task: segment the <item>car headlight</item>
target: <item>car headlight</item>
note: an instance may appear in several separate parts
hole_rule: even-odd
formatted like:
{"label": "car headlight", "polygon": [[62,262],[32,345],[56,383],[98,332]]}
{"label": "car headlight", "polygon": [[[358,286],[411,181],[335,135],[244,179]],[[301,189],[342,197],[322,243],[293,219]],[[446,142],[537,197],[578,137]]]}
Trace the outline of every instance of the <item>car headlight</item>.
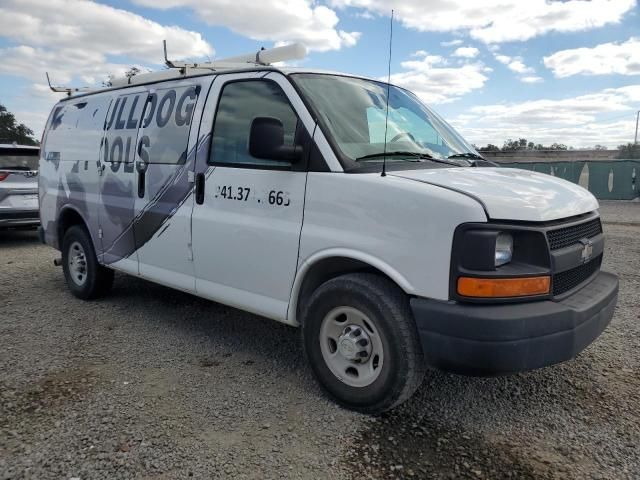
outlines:
{"label": "car headlight", "polygon": [[512,261],[513,253],[513,238],[511,234],[502,232],[496,237],[495,256],[495,266],[498,267],[506,264]]}

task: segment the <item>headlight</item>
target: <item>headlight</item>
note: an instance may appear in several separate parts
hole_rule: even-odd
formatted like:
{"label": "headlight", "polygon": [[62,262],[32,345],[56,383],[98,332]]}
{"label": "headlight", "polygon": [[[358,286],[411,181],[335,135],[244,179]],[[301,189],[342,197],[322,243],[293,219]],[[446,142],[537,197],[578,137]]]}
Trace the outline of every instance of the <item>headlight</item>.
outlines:
{"label": "headlight", "polygon": [[495,258],[495,266],[498,267],[506,264],[511,262],[513,254],[513,239],[512,235],[507,233],[502,232],[496,237]]}

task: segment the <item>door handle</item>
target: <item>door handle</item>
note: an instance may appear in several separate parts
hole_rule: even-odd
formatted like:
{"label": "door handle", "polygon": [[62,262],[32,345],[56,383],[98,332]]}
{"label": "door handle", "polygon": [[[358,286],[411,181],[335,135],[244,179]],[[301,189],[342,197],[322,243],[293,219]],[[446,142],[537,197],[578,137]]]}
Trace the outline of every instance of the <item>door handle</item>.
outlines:
{"label": "door handle", "polygon": [[204,173],[197,173],[195,180],[195,199],[197,204],[201,205],[204,203],[205,185],[205,177]]}
{"label": "door handle", "polygon": [[137,193],[139,198],[144,198],[145,194],[146,172],[145,170],[140,170],[138,173],[138,191]]}

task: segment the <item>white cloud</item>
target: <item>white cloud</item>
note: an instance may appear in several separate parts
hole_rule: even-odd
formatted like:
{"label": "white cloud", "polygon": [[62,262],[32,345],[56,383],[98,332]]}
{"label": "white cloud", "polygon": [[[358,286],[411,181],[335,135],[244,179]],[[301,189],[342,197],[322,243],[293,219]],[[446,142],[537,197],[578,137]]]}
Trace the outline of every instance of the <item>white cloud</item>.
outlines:
{"label": "white cloud", "polygon": [[521,81],[525,83],[540,83],[544,81],[545,80],[541,77],[537,76],[525,76],[520,78],[520,82]]}
{"label": "white cloud", "polygon": [[494,58],[499,62],[507,66],[508,69],[518,74],[518,78],[521,82],[528,83],[537,83],[545,81],[542,77],[535,75],[535,69],[524,64],[524,63],[521,57],[513,57],[502,54],[494,53]]}
{"label": "white cloud", "polygon": [[500,54],[495,55],[495,59],[499,62],[507,66],[511,70],[516,73],[522,74],[526,74],[533,73],[534,69],[525,65],[523,62],[521,57],[511,57],[506,55]]}
{"label": "white cloud", "polygon": [[530,67],[526,66],[520,59],[516,59],[507,65],[509,69],[517,73],[523,74],[528,73],[532,73],[534,70]]}
{"label": "white cloud", "polygon": [[[162,40],[167,39],[173,55],[179,58],[205,56],[213,53],[213,48],[197,33],[174,26],[164,26],[127,11],[84,0],[6,0],[0,8],[0,35],[19,45],[0,49],[0,73],[16,75],[42,81],[46,70],[50,73],[53,81],[60,83],[79,81],[86,84],[98,84],[110,74],[121,74],[132,64],[160,64],[163,58]],[[111,55],[117,55],[132,59],[127,65],[110,62],[107,58]]]}
{"label": "white cloud", "polygon": [[551,69],[556,77],[563,78],[578,74],[593,75],[613,74],[632,75],[640,75],[640,37],[636,38],[632,37],[624,43],[604,43],[591,48],[578,48],[559,51],[549,56],[544,57],[544,63],[547,68]]}
{"label": "white cloud", "polygon": [[0,49],[0,73],[25,77],[37,81],[44,81],[46,72],[50,73],[51,81],[57,84],[67,84],[75,80],[88,84],[99,84],[111,74],[123,75],[130,65],[109,63],[104,55],[81,49],[71,49],[49,50],[41,47],[36,48],[22,45],[22,46]]}
{"label": "white cloud", "polygon": [[441,42],[440,45],[444,47],[458,46],[463,44],[463,40],[459,39],[455,39],[450,41]]}
{"label": "white cloud", "polygon": [[412,91],[427,103],[433,104],[450,102],[456,100],[461,96],[475,90],[483,87],[488,78],[484,73],[486,69],[482,63],[467,64],[456,67],[447,67],[445,59],[437,55],[429,55],[425,53],[420,60],[410,60],[402,62],[401,66],[407,71],[391,74],[391,82]]}
{"label": "white cloud", "polygon": [[348,32],[340,30],[338,33],[342,41],[343,46],[347,47],[351,47],[356,45],[358,41],[361,36],[361,32]]}
{"label": "white cloud", "polygon": [[279,42],[289,42],[298,41],[304,43],[310,50],[321,51],[335,50],[355,45],[360,35],[358,32],[347,32],[337,29],[339,19],[335,11],[312,0],[265,0],[248,2],[224,0],[132,0],[137,4],[152,8],[167,9],[182,7],[193,9],[198,18],[211,25],[225,26],[237,33],[256,40]]}
{"label": "white cloud", "polygon": [[640,84],[623,87],[607,89],[594,93],[558,100],[543,99],[518,103],[508,103],[478,106],[470,108],[465,114],[452,119],[452,123],[471,141],[479,145],[490,143],[501,145],[505,139],[524,137],[533,142],[547,144],[556,142],[579,147],[586,147],[598,144],[613,146],[630,141],[635,126],[634,107],[640,100]]}
{"label": "white cloud", "polygon": [[414,58],[420,58],[420,60],[405,61],[400,64],[405,68],[413,70],[419,70],[424,71],[432,69],[434,65],[443,65],[447,64],[447,60],[443,56],[439,55],[431,55],[427,52],[423,50],[419,50],[410,55]]}
{"label": "white cloud", "polygon": [[620,22],[624,15],[636,6],[636,0],[575,0],[559,1],[537,0],[485,0],[481,3],[467,0],[450,0],[445,2],[436,0],[405,0],[401,3],[393,0],[330,0],[330,4],[337,7],[355,7],[381,15],[388,15],[393,7],[400,22],[407,27],[421,31],[436,31],[440,32],[461,31],[468,32],[472,38],[488,43],[498,43],[512,41],[524,41],[551,32],[572,32],[588,30],[606,25]]}
{"label": "white cloud", "polygon": [[363,12],[359,12],[355,14],[356,18],[362,18],[368,20],[374,19],[375,17],[374,15],[369,12],[365,11]]}
{"label": "white cloud", "polygon": [[174,26],[165,26],[130,12],[85,0],[3,0],[0,10],[0,35],[17,43],[34,47],[60,50],[64,49],[81,50],[87,53],[121,55],[133,58],[149,63],[161,63],[163,55],[162,48],[162,40],[166,39],[175,57],[200,57],[213,54],[213,48],[197,33]]}
{"label": "white cloud", "polygon": [[479,54],[479,50],[477,48],[473,47],[459,47],[454,51],[452,55],[456,57],[469,58],[474,58]]}

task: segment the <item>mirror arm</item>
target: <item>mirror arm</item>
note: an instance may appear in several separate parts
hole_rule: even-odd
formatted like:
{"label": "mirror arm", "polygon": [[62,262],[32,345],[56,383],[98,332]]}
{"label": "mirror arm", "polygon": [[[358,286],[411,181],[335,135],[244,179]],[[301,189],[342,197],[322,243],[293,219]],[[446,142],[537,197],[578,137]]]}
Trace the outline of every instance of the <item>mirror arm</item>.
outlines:
{"label": "mirror arm", "polygon": [[290,146],[281,146],[278,150],[278,159],[289,161],[292,163],[296,163],[301,160],[304,150],[301,145],[294,145]]}

